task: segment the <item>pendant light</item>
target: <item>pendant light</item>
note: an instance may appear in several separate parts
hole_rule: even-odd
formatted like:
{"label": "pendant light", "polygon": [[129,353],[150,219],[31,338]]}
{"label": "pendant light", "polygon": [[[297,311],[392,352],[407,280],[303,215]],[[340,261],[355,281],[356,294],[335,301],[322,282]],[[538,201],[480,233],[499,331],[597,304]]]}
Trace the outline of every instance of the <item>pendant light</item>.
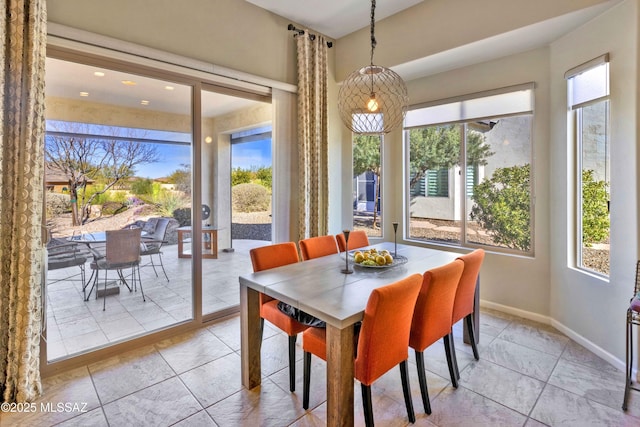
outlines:
{"label": "pendant light", "polygon": [[341,118],[345,125],[353,132],[359,134],[387,134],[402,124],[407,110],[408,102],[408,95],[406,85],[400,76],[389,68],[373,64],[374,49],[377,43],[375,37],[375,0],[371,0],[371,22],[370,26],[371,38],[371,45],[370,64],[351,73],[345,80],[340,88],[338,96],[338,106]]}

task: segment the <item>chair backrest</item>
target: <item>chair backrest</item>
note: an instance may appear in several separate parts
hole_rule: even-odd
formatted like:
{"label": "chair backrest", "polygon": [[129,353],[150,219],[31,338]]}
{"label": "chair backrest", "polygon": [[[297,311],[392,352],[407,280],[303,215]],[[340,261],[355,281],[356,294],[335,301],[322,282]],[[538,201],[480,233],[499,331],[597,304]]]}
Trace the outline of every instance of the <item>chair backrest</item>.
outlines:
{"label": "chair backrest", "polygon": [[299,260],[297,248],[294,242],[285,242],[287,243],[282,243],[254,248],[250,250],[250,255],[254,272],[256,272],[294,263],[299,262]]}
{"label": "chair backrest", "polygon": [[363,384],[370,385],[378,378],[392,368],[408,358],[408,346],[410,329],[415,305],[422,282],[422,275],[414,274],[392,284],[376,289],[370,295],[365,311],[359,338],[355,363],[355,377]]}
{"label": "chair backrest", "polygon": [[457,259],[445,265],[426,271],[423,276],[422,284],[413,315],[409,345],[414,350],[422,351],[442,337],[448,335],[451,331],[451,322],[455,297],[457,289],[464,267],[463,261]]}
{"label": "chair backrest", "polygon": [[166,232],[171,219],[162,217],[163,218],[158,218],[154,231],[152,234],[145,236],[159,241],[158,243],[162,244],[162,242],[165,238]]}
{"label": "chair backrest", "polygon": [[470,253],[457,258],[464,262],[464,269],[458,285],[453,310],[452,325],[474,311],[474,298],[477,280],[482,263],[486,252],[482,249],[477,249]]}
{"label": "chair backrest", "polygon": [[140,258],[141,242],[141,228],[132,228],[134,229],[110,230],[106,230],[106,246],[105,259],[108,264],[117,264],[134,263],[139,262]]}
{"label": "chair backrest", "polygon": [[303,261],[338,253],[338,250],[335,237],[331,234],[326,236],[321,236],[300,240],[299,245]]}
{"label": "chair backrest", "polygon": [[364,247],[370,245],[366,232],[362,230],[355,230],[350,232],[348,242],[344,242],[346,241],[343,233],[336,235],[336,239],[338,244],[339,251],[344,252],[346,247],[348,243],[348,249],[350,250]]}

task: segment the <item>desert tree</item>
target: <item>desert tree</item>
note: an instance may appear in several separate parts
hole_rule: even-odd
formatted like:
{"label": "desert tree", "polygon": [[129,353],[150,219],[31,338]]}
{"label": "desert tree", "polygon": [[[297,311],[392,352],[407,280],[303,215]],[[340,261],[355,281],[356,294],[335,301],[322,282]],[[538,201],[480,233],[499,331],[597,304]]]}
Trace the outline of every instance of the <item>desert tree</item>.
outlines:
{"label": "desert tree", "polygon": [[[461,150],[461,127],[457,125],[449,125],[447,126],[433,126],[409,130],[410,160],[410,188],[414,187],[425,175],[428,170],[449,169],[460,164]],[[485,139],[482,133],[477,131],[468,131],[466,145],[467,161],[467,166],[483,166],[487,164],[486,159],[494,154],[490,149],[489,145],[485,143]]]}
{"label": "desert tree", "polygon": [[379,135],[355,135],[353,147],[353,175],[356,177],[364,173],[369,172],[373,173],[376,177],[374,196],[373,223],[372,227],[376,230],[377,212],[379,207],[378,203],[380,191],[381,161],[382,137]]}
{"label": "desert tree", "polygon": [[[72,209],[72,224],[76,226],[85,223],[89,218],[92,201],[119,183],[133,176],[137,166],[157,162],[160,156],[155,146],[145,142],[141,142],[133,137],[132,132],[113,127],[109,128],[111,133],[107,136],[95,136],[96,131],[88,124],[65,122],[52,132],[48,132],[45,141],[45,159],[49,167],[56,169],[68,179],[69,190]],[[87,183],[99,180],[104,184],[95,191],[87,191]]]}

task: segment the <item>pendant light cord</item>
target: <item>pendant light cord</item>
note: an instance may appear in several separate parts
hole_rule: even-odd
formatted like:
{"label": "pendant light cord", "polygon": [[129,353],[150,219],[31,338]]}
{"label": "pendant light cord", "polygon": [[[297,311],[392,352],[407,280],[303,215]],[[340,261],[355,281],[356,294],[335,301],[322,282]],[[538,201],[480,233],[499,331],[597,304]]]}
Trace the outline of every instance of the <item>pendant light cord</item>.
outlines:
{"label": "pendant light cord", "polygon": [[370,27],[371,39],[371,49],[370,62],[371,66],[373,66],[373,62],[374,50],[376,46],[377,42],[375,36],[375,10],[376,2],[375,0],[371,0],[371,15],[370,13],[371,21]]}

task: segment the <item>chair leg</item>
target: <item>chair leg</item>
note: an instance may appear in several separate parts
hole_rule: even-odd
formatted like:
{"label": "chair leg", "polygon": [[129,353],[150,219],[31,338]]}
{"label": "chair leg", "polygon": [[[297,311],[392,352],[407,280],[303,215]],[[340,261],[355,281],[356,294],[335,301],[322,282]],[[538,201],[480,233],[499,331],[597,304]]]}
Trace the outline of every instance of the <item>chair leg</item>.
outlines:
{"label": "chair leg", "polygon": [[297,334],[289,337],[289,369],[290,389],[291,393],[295,391],[295,346],[297,338]]}
{"label": "chair leg", "polygon": [[303,376],[303,407],[306,411],[309,407],[310,382],[311,368],[311,352],[304,352],[303,371],[304,371]]}
{"label": "chair leg", "polygon": [[138,281],[140,285],[141,292],[143,297],[143,302],[147,302],[146,301],[142,285],[141,278],[140,269],[139,265],[135,266],[134,266],[132,270],[133,270],[132,273],[134,277],[134,284],[135,282],[135,271],[137,270],[138,277]]}
{"label": "chair leg", "polygon": [[630,322],[630,318],[631,314],[628,309],[627,313],[626,328],[626,365],[625,374],[626,378],[624,395],[623,399],[622,410],[626,411],[628,407],[628,399],[630,391],[632,378],[632,361],[633,353],[632,330],[632,323]]}
{"label": "chair leg", "polygon": [[162,269],[164,274],[167,281],[168,283],[169,281],[169,279],[163,264],[162,257],[162,253],[160,252],[157,254],[159,255],[160,265]]}
{"label": "chair leg", "polygon": [[416,362],[417,366],[419,383],[423,404],[424,409],[426,414],[430,414],[432,413],[431,409],[426,378],[424,362],[424,356],[423,352],[415,350]]}
{"label": "chair leg", "polygon": [[470,314],[465,317],[465,321],[467,325],[467,328],[469,332],[469,337],[471,344],[475,360],[479,360],[479,355],[477,347],[475,334],[474,327],[473,314]]}
{"label": "chair leg", "polygon": [[415,423],[416,419],[412,401],[409,381],[409,377],[407,360],[403,360],[399,365],[400,369],[402,385],[404,398],[408,416],[408,418],[411,423]]}
{"label": "chair leg", "polygon": [[361,385],[362,398],[364,415],[365,419],[365,423],[367,427],[374,427],[374,420],[373,415],[371,393],[371,387],[366,385],[362,384]]}
{"label": "chair leg", "polygon": [[446,355],[447,362],[452,383],[454,388],[458,388],[458,383],[459,375],[457,367],[457,362],[455,356],[455,349],[453,343],[452,335],[448,334],[443,337],[444,346]]}
{"label": "chair leg", "polygon": [[[107,270],[105,270],[104,290],[103,295],[103,311],[107,310],[106,309],[106,299],[107,291],[106,293],[107,285],[107,279],[108,273],[107,275]],[[98,293],[96,287],[96,298]]]}
{"label": "chair leg", "polygon": [[158,274],[156,270],[154,261],[153,260],[153,254],[150,254],[149,257],[151,265],[156,276],[157,278],[158,276]]}

